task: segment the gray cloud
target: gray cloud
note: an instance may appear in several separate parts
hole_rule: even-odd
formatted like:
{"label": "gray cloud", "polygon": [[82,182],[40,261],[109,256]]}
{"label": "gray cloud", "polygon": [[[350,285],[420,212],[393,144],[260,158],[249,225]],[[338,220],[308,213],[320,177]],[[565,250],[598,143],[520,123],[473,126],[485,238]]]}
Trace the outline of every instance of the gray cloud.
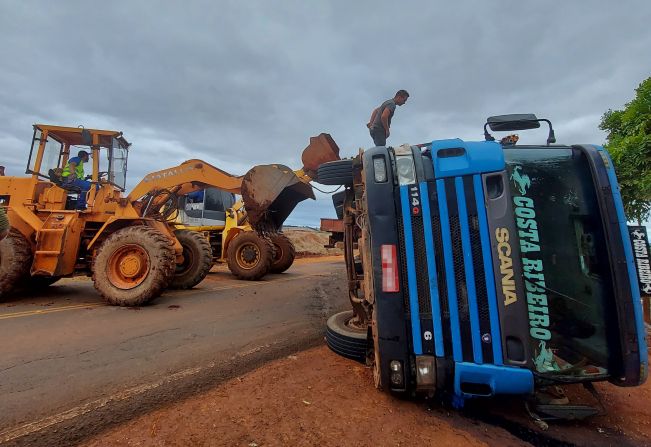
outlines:
{"label": "gray cloud", "polygon": [[[5,1],[0,4],[0,152],[10,174],[24,172],[33,122],[122,130],[133,144],[129,173],[131,186],[147,172],[167,167],[189,158],[199,158],[239,175],[254,164],[278,162],[299,168],[301,152],[311,135],[330,131],[346,156],[372,144],[364,125],[372,109],[398,89],[406,88],[413,96],[395,115],[390,143],[423,142],[438,138],[482,139],[482,122],[491,114],[534,112],[555,122],[559,143],[603,142],[604,136],[597,128],[601,114],[630,100],[638,83],[649,75],[651,4],[647,1],[552,2],[532,4],[510,0],[495,2],[459,2],[455,4],[424,2],[343,1],[321,2],[208,1],[68,2]],[[316,216],[332,216],[330,200],[321,194],[317,202],[299,207],[290,222],[317,224]],[[544,130],[523,136],[525,142],[544,140]]]}

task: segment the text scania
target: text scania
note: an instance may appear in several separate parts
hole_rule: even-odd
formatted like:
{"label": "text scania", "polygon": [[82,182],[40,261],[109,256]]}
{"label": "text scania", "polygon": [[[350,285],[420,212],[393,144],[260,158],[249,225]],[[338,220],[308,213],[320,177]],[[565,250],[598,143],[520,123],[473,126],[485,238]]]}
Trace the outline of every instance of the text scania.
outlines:
{"label": "text scania", "polygon": [[534,338],[540,340],[549,340],[551,337],[547,295],[545,290],[546,286],[543,270],[542,260],[537,258],[540,251],[539,236],[533,199],[516,195],[513,199],[515,207],[516,222],[518,230],[524,275],[526,279],[526,294],[528,306],[528,314],[530,326],[530,335]]}
{"label": "text scania", "polygon": [[509,232],[507,228],[497,228],[495,232],[496,239],[498,243],[497,246],[498,257],[500,262],[500,272],[502,276],[501,285],[504,298],[504,305],[507,306],[517,301],[517,297],[515,289],[515,285],[513,269],[513,263],[511,255],[512,249],[509,240]]}

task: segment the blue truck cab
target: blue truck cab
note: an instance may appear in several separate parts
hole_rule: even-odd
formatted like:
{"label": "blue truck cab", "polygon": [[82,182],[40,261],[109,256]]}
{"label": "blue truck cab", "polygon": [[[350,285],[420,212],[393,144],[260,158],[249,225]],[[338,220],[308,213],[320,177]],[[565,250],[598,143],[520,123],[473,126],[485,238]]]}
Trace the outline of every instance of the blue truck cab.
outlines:
{"label": "blue truck cab", "polygon": [[370,148],[352,159],[328,163],[319,167],[319,182],[346,185],[345,191],[334,199],[345,227],[344,240],[350,299],[354,311],[333,316],[328,322],[327,342],[338,353],[373,363],[376,386],[399,393],[446,393],[460,406],[466,399],[504,394],[531,395],[539,388],[556,383],[607,381],[619,386],[636,386],[646,381],[648,365],[638,284],[623,207],[612,163],[606,151],[598,145],[556,145],[551,123],[531,115],[506,115],[489,118],[487,124],[494,132],[539,128],[541,120],[549,123],[550,137],[545,145],[517,145],[512,137],[496,142],[484,126],[486,141],[438,140],[427,144]]}

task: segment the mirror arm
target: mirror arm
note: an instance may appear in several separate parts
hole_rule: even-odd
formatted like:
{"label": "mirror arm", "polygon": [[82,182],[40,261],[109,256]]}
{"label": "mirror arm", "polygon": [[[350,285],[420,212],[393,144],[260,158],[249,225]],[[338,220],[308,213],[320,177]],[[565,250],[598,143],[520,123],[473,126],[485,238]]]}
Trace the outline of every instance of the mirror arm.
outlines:
{"label": "mirror arm", "polygon": [[495,141],[495,138],[489,133],[487,129],[488,123],[485,123],[484,128],[484,135],[485,141]]}
{"label": "mirror arm", "polygon": [[540,119],[537,121],[542,121],[547,123],[549,127],[549,132],[547,140],[547,147],[551,144],[556,143],[555,133],[553,129],[552,124],[548,119]]}

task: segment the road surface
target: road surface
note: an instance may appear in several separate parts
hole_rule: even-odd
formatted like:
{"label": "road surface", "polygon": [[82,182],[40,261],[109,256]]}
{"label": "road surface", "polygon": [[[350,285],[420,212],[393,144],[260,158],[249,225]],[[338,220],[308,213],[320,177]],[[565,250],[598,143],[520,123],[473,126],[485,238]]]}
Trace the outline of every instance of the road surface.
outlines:
{"label": "road surface", "polygon": [[300,259],[287,273],[270,276],[259,282],[236,281],[225,269],[218,269],[196,288],[188,291],[169,291],[146,307],[133,309],[105,306],[89,280],[63,280],[36,296],[23,296],[11,302],[0,304],[0,409],[0,445],[51,445],[71,443],[165,403],[183,397],[254,368],[265,361],[321,342],[326,317],[348,306],[345,290],[345,271],[342,258]]}

